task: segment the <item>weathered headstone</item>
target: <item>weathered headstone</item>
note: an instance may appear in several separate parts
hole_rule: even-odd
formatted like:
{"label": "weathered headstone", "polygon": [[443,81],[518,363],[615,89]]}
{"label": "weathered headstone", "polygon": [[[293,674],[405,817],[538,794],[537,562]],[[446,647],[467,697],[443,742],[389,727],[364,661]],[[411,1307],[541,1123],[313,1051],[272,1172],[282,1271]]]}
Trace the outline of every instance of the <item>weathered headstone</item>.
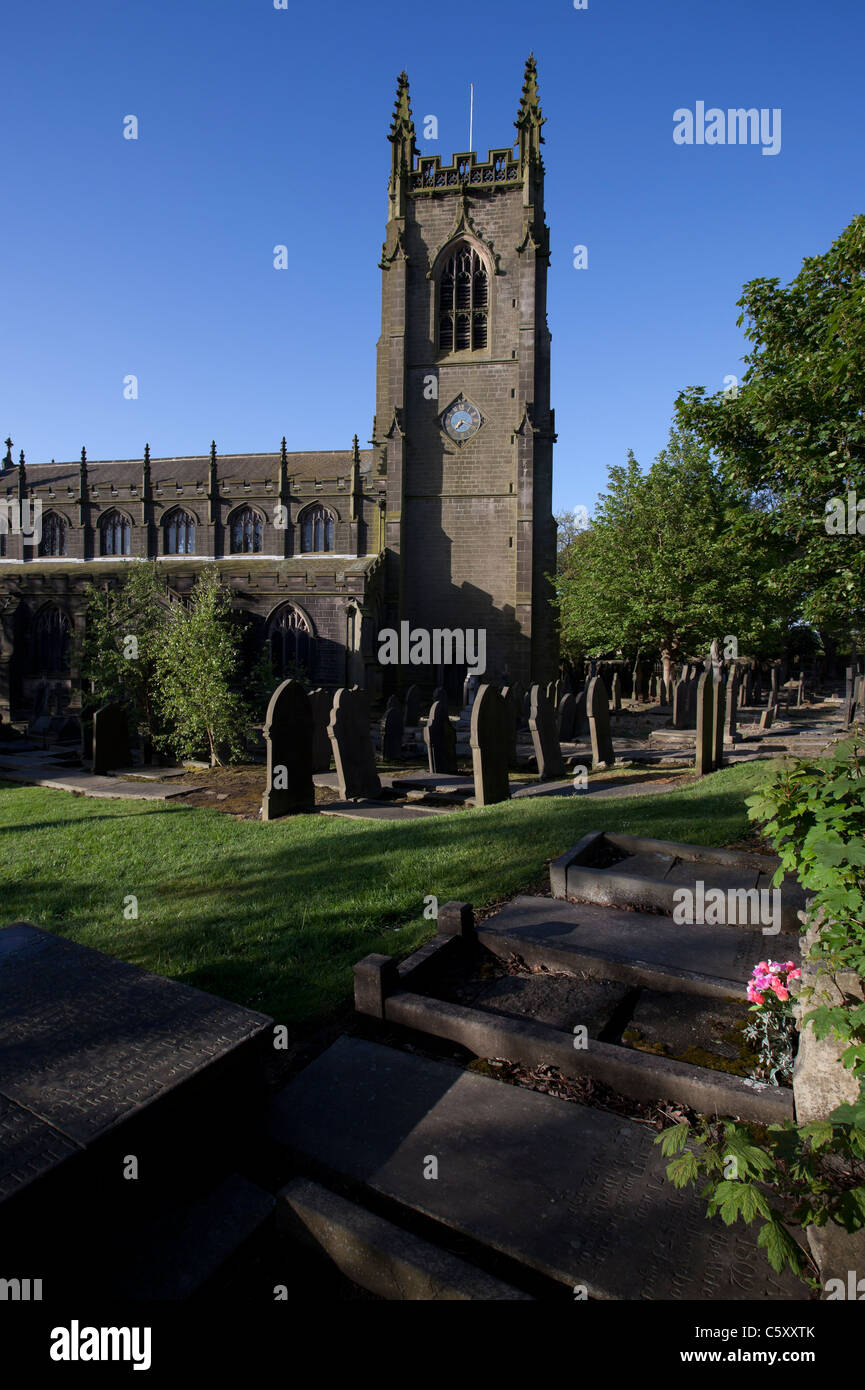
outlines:
{"label": "weathered headstone", "polygon": [[478,692],[480,682],[477,674],[473,673],[466,676],[463,685],[463,708],[471,708]]}
{"label": "weathered headstone", "polygon": [[419,686],[414,684],[409,686],[405,694],[404,721],[406,727],[416,727],[420,725],[421,691]]}
{"label": "weathered headstone", "polygon": [[127,714],[125,708],[121,704],[111,703],[95,711],[93,721],[92,752],[92,772],[97,775],[129,766],[131,761]]}
{"label": "weathered headstone", "polygon": [[483,806],[509,799],[508,758],[508,719],[505,700],[493,684],[483,684],[479,689],[472,706],[470,737],[474,779],[474,798],[476,806]]}
{"label": "weathered headstone", "polygon": [[561,696],[561,681],[556,681],[548,684],[546,691],[547,698],[554,710],[557,712]]}
{"label": "weathered headstone", "polygon": [[396,695],[392,695],[388,700],[383,718],[380,723],[381,743],[381,754],[382,760],[391,762],[400,760],[402,753],[402,745],[404,730],[404,725],[402,709],[399,699]]}
{"label": "weathered headstone", "polygon": [[804,673],[799,678],[796,689],[795,702],[797,707],[802,707],[806,702],[806,683]]}
{"label": "weathered headstone", "polygon": [[315,795],[312,771],[314,718],[308,693],[298,681],[289,679],[278,685],[268,704],[263,732],[266,745],[266,786],[262,800],[261,817],[263,821],[271,821],[286,815],[314,810]]}
{"label": "weathered headstone", "polygon": [[341,688],[335,694],[328,730],[339,784],[340,797],[344,800],[378,797],[381,793],[381,783],[376,769],[374,753],[370,736],[370,721],[366,697],[361,690]]}
{"label": "weathered headstone", "polygon": [[613,765],[615,758],[609,718],[609,707],[606,689],[599,677],[595,677],[590,684],[586,699],[593,760],[593,767]]}
{"label": "weathered headstone", "polygon": [[684,729],[688,727],[689,707],[689,684],[687,679],[683,678],[675,682],[673,689],[673,727],[679,729]]}
{"label": "weathered headstone", "polygon": [[724,681],[720,675],[713,675],[712,704],[713,744],[713,766],[716,770],[722,767],[723,761],[726,690]]}
{"label": "weathered headstone", "polygon": [[557,734],[555,713],[541,685],[533,684],[530,691],[530,703],[529,724],[539,775],[542,779],[564,778],[565,771]]}
{"label": "weathered headstone", "polygon": [[713,723],[714,679],[709,673],[704,672],[700,677],[697,686],[696,717],[696,749],[695,768],[697,775],[701,776],[714,771],[714,736]]}
{"label": "weathered headstone", "polygon": [[576,706],[576,697],[568,691],[561,698],[558,709],[559,735],[561,741],[568,742],[573,740],[575,732]]}
{"label": "weathered headstone", "polygon": [[526,717],[524,711],[525,705],[526,693],[523,687],[519,681],[514,681],[507,688],[510,693],[517,719],[517,723],[518,727],[524,726]]}
{"label": "weathered headstone", "polygon": [[612,710],[615,713],[620,713],[621,709],[622,687],[621,677],[618,671],[614,671],[610,686],[610,691]]}
{"label": "weathered headstone", "polygon": [[508,766],[515,769],[518,765],[517,756],[517,742],[518,708],[512,693],[512,687],[505,687],[502,691],[502,695],[505,705],[506,733],[506,743]]}
{"label": "weathered headstone", "polygon": [[424,740],[427,748],[429,772],[452,775],[457,773],[456,740],[456,732],[449,718],[446,700],[438,699],[433,702],[424,731]]}
{"label": "weathered headstone", "polygon": [[574,738],[579,739],[588,734],[589,730],[587,711],[587,694],[586,690],[581,690],[575,698],[574,729]]}
{"label": "weathered headstone", "polygon": [[739,698],[741,690],[741,675],[738,666],[733,666],[728,680],[726,696],[725,737],[729,742],[735,742],[738,736],[737,731],[737,718]]}
{"label": "weathered headstone", "polygon": [[312,742],[312,773],[322,773],[330,770],[331,762],[331,745],[328,731],[333,701],[333,691],[317,688],[307,693],[313,719]]}
{"label": "weathered headstone", "polygon": [[759,725],[760,730],[766,730],[772,727],[775,717],[777,707],[770,699],[761,714]]}

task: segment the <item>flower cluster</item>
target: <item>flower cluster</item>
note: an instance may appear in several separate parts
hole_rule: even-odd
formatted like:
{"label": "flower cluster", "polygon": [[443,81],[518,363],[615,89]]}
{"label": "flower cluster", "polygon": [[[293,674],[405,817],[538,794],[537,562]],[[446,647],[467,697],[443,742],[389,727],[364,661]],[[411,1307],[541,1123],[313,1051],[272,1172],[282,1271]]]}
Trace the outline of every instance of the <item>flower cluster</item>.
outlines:
{"label": "flower cluster", "polygon": [[754,968],[747,987],[747,998],[752,1004],[763,1005],[767,994],[772,993],[780,1002],[787,1002],[789,998],[789,985],[791,981],[801,978],[801,969],[796,966],[794,960],[783,963],[775,961],[761,961]]}

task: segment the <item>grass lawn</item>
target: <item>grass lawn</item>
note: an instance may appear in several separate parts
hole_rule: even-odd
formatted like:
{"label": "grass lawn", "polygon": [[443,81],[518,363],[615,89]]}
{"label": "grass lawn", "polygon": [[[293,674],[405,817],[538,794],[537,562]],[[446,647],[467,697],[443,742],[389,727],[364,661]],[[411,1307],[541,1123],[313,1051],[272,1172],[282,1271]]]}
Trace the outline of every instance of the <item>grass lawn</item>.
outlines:
{"label": "grass lawn", "polygon": [[[718,845],[742,840],[750,831],[743,798],[768,775],[771,764],[760,762],[725,769],[679,791],[617,800],[528,798],[491,807],[399,823],[353,821],[321,816],[303,816],[268,824],[239,820],[219,812],[160,803],[91,799],[49,789],[0,783],[0,827],[3,831],[0,887],[3,925],[20,919],[272,1015],[299,1036],[350,1002],[353,963],[370,952],[404,955],[435,933],[435,923],[423,918],[424,895],[468,900],[481,909],[537,882],[547,863],[592,828]],[[138,898],[138,920],[123,918],[127,894]]]}

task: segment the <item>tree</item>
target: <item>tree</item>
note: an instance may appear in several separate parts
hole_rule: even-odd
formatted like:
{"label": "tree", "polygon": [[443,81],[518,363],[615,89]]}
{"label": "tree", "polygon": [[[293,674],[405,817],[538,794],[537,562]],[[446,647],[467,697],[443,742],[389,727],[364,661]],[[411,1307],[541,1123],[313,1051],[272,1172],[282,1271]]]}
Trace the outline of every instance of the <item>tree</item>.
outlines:
{"label": "tree", "polygon": [[750,492],[754,502],[748,517],[752,545],[778,545],[781,562],[770,587],[777,597],[823,631],[849,634],[861,627],[865,601],[865,216],[857,216],[825,254],[805,259],[801,272],[784,288],[777,279],[756,279],[746,284],[738,304],[753,349],[745,358],[747,368],[739,391],[706,396],[704,387],[691,387],[677,399],[677,421],[715,451],[727,482]]}
{"label": "tree", "polygon": [[157,678],[159,706],[171,731],[162,738],[163,745],[173,747],[180,757],[190,757],[207,748],[212,766],[240,752],[242,745],[241,733],[249,715],[238,687],[239,668],[239,643],[231,617],[231,591],[214,571],[208,569],[198,579],[187,604],[173,605],[158,645]]}
{"label": "tree", "polygon": [[631,452],[626,466],[609,470],[609,492],[601,495],[592,526],[567,549],[557,580],[562,643],[565,650],[585,649],[598,655],[615,648],[634,653],[659,650],[668,682],[673,662],[715,641],[734,636],[740,650],[759,649],[781,614],[770,614],[761,601],[770,557],[742,545],[748,507],[731,491],[712,464],[709,449],[688,433],[671,430],[668,444],[645,475]]}
{"label": "tree", "polygon": [[116,701],[127,705],[133,727],[137,728],[146,744],[152,744],[159,731],[156,682],[156,665],[159,640],[168,619],[168,606],[163,582],[154,562],[131,566],[122,584],[100,588],[92,584],[87,586],[88,601],[85,631],[80,650],[82,677],[91,688],[83,695],[86,705],[97,706]]}

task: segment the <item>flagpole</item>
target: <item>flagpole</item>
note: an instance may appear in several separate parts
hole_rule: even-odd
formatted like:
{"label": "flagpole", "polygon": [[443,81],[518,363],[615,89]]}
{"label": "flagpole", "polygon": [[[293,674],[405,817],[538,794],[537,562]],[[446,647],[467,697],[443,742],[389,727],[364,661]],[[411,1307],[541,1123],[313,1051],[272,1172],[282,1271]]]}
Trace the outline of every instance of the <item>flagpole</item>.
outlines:
{"label": "flagpole", "polygon": [[471,152],[473,148],[473,82],[470,85],[470,121],[469,144],[469,152]]}

